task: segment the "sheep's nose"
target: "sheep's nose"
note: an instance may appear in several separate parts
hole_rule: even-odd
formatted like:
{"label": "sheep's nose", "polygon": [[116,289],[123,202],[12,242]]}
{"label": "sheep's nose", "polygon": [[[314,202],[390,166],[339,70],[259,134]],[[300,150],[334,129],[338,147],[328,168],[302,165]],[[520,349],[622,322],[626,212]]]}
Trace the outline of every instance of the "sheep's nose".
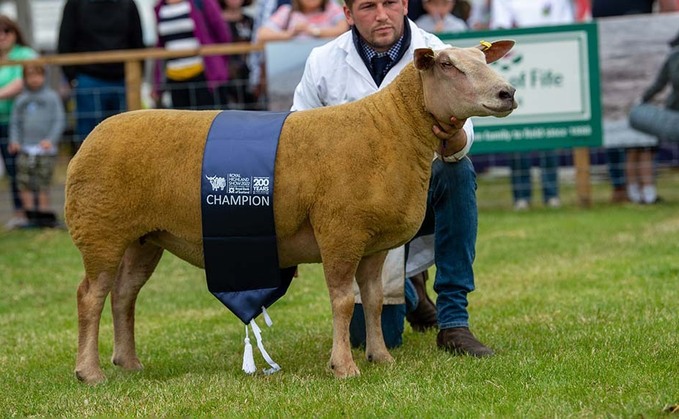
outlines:
{"label": "sheep's nose", "polygon": [[504,100],[513,101],[514,99],[514,95],[516,90],[513,86],[508,86],[500,91],[499,94],[499,98],[504,101]]}

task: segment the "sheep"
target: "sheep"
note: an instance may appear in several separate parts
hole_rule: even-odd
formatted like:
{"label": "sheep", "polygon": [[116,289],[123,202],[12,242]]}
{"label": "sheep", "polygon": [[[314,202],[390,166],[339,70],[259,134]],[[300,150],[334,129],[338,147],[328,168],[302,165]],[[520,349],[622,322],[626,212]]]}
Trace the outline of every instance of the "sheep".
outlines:
{"label": "sheep", "polygon": [[[416,49],[414,59],[389,86],[370,96],[349,104],[290,113],[282,128],[276,157],[273,205],[280,267],[322,262],[332,307],[333,341],[329,367],[337,378],[359,375],[349,347],[349,324],[354,304],[352,281],[356,277],[366,312],[367,335],[366,358],[374,362],[393,362],[382,337],[380,318],[382,306],[382,285],[379,277],[387,251],[405,243],[414,236],[423,220],[432,160],[442,142],[432,134],[432,126],[453,116],[460,119],[475,116],[505,117],[515,109],[514,88],[487,65],[505,55],[514,46],[514,41],[497,41],[468,48]],[[94,384],[106,379],[99,363],[98,338],[102,308],[110,292],[114,332],[112,363],[128,371],[143,368],[135,350],[134,313],[137,295],[156,267],[164,250],[203,269],[200,190],[201,166],[206,135],[218,111],[146,110],[123,113],[105,120],[92,131],[69,164],[66,182],[65,219],[73,242],[81,253],[85,274],[77,290],[78,326],[78,347],[75,373],[78,380]]]}

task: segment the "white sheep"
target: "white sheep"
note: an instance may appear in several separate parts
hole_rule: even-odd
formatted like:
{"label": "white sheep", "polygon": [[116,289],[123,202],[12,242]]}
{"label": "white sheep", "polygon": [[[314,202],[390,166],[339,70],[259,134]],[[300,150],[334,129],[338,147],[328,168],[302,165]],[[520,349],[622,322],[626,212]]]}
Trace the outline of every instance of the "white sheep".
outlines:
{"label": "white sheep", "polygon": [[[417,49],[414,61],[386,88],[355,103],[292,113],[285,122],[279,140],[275,169],[274,212],[280,267],[322,262],[332,305],[333,323],[333,345],[329,364],[337,378],[359,375],[349,347],[349,324],[354,305],[352,278],[356,277],[366,313],[367,338],[366,357],[374,362],[391,362],[381,331],[382,285],[379,276],[387,250],[402,245],[415,235],[423,219],[433,154],[442,144],[432,133],[434,123],[476,116],[507,116],[516,106],[513,88],[487,65],[505,55],[513,47],[514,41],[499,41],[470,48]],[[81,253],[86,274],[78,289],[78,349],[75,376],[88,383],[101,382],[105,377],[100,366],[98,346],[99,323],[106,296],[111,293],[114,333],[113,363],[129,371],[143,368],[135,350],[134,311],[137,295],[166,250],[196,266],[204,267],[201,227],[201,166],[206,135],[217,111],[146,110],[124,113],[105,120],[89,135],[67,170],[65,216],[71,237]]]}

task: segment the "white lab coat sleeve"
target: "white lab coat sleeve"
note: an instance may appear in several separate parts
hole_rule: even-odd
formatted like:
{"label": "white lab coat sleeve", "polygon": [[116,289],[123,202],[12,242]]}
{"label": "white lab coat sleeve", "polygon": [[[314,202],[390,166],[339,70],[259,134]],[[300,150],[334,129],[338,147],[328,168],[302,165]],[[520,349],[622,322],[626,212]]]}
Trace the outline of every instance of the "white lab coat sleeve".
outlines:
{"label": "white lab coat sleeve", "polygon": [[409,251],[406,263],[406,277],[412,277],[426,270],[435,264],[435,255],[434,251],[435,247],[435,238],[434,234],[415,237],[409,244]]}
{"label": "white lab coat sleeve", "polygon": [[306,62],[302,78],[295,90],[293,100],[292,111],[304,110],[318,108],[325,106],[324,102],[321,99],[321,93],[319,83],[315,74],[315,70],[319,67],[314,65],[315,55],[313,50]]}
{"label": "white lab coat sleeve", "polygon": [[471,148],[474,141],[474,131],[473,124],[471,119],[467,119],[463,127],[467,137],[467,142],[465,146],[461,150],[457,152],[453,155],[457,161],[458,161],[465,157],[469,152]]}
{"label": "white lab coat sleeve", "polygon": [[[405,274],[404,268],[405,264],[405,247],[401,246],[389,251],[383,266],[381,279],[383,288],[383,304],[390,305],[405,304],[404,288]],[[362,303],[358,286],[354,279],[353,286],[356,305]]]}

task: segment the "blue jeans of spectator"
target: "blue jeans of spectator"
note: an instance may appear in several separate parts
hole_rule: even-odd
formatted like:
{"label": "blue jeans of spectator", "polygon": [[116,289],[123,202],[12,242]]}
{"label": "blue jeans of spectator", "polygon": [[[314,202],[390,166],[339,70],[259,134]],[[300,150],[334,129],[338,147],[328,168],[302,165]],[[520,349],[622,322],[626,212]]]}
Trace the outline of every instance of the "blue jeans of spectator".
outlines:
{"label": "blue jeans of spectator", "polygon": [[23,208],[16,180],[16,155],[11,155],[8,150],[8,145],[9,141],[8,136],[8,125],[4,123],[0,123],[0,154],[2,154],[3,161],[7,176],[10,183],[10,190],[13,203],[13,207],[16,212]]}
{"label": "blue jeans of spectator", "polygon": [[626,184],[625,163],[626,159],[625,155],[627,151],[623,148],[607,148],[606,153],[608,164],[609,175],[611,180],[612,186],[617,189],[624,188]]}
{"label": "blue jeans of spectator", "polygon": [[[523,200],[530,201],[532,193],[531,174],[531,155],[524,153],[516,153],[512,156],[511,163],[511,181],[513,197],[514,201]],[[544,151],[539,153],[539,165],[541,169],[541,178],[543,197],[543,201],[546,202],[552,198],[556,198],[559,196],[558,173],[558,155],[556,151]]]}
{"label": "blue jeans of spectator", "polygon": [[76,127],[77,141],[82,142],[98,123],[110,116],[117,114],[126,110],[126,103],[125,84],[124,80],[107,80],[94,77],[82,73],[77,75],[76,79],[77,83],[75,91],[77,126]]}
{"label": "blue jeans of spectator", "polygon": [[478,217],[476,197],[476,175],[472,162],[468,157],[456,163],[445,163],[437,158],[433,164],[428,196],[426,216],[417,236],[435,233],[435,257],[436,273],[434,287],[436,294],[437,318],[440,329],[469,326],[468,303],[467,294],[475,289],[473,267],[478,224]]}

